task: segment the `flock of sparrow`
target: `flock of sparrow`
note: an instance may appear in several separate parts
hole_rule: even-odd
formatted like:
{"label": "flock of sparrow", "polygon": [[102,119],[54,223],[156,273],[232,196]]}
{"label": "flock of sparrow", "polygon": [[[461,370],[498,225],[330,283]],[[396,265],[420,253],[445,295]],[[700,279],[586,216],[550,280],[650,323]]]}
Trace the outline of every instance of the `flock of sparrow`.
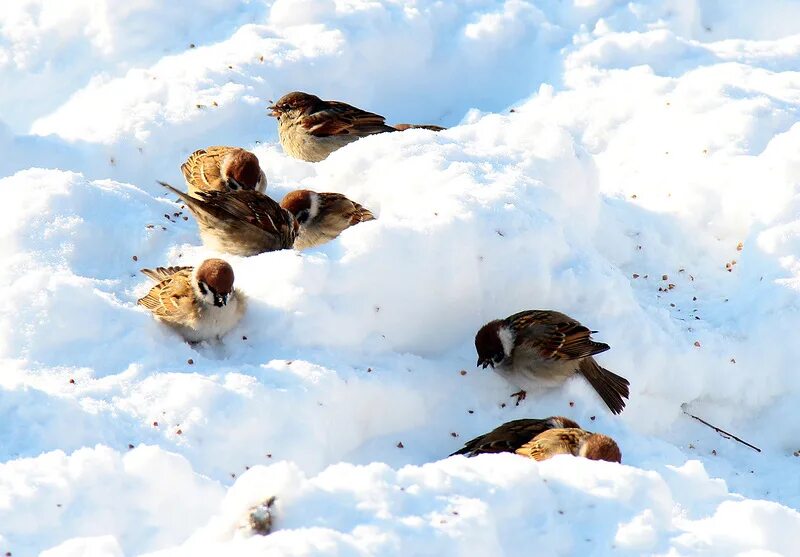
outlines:
{"label": "flock of sparrow", "polygon": [[[243,256],[284,249],[305,250],[329,242],[350,226],[376,218],[368,209],[340,194],[298,190],[288,193],[279,204],[264,193],[268,181],[255,155],[241,148],[217,146],[195,151],[181,167],[188,189],[187,193],[160,182],[182,200],[196,218],[204,245],[219,252]],[[591,330],[561,312],[545,310],[529,310],[487,323],[476,334],[477,365],[491,368],[522,390],[513,394],[519,405],[530,385],[559,385],[577,373],[585,378],[615,415],[621,412],[629,395],[629,381],[601,367],[592,357],[611,348],[606,344],[591,340]],[[158,320],[174,328],[190,343],[218,339],[231,330],[245,313],[246,297],[234,287],[234,271],[228,262],[216,258],[204,260],[199,267],[160,267],[141,271],[157,283],[138,303],[151,311]],[[277,119],[280,142],[286,154],[310,162],[320,161],[339,148],[368,135],[418,128],[440,131],[438,126],[401,124],[389,127],[382,116],[340,102],[323,100],[309,93],[291,92],[268,108]],[[621,462],[620,448],[610,437],[585,431],[575,422],[565,417],[514,420],[470,441],[456,454],[471,456],[482,453],[513,452],[539,461],[560,453],[600,460]]]}

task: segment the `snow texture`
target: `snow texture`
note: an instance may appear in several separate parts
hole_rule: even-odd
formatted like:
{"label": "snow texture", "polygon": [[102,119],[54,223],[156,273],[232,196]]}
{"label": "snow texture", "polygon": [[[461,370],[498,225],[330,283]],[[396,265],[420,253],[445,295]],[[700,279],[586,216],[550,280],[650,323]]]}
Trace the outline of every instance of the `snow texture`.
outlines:
{"label": "snow texture", "polygon": [[[800,482],[796,452],[800,447],[800,345],[795,338],[800,326],[800,4],[789,0],[730,1],[505,0],[416,1],[316,0],[157,2],[146,0],[17,0],[0,9],[0,192],[0,285],[0,556],[397,555],[796,555],[800,540]],[[248,258],[226,256],[250,302],[248,314],[222,343],[192,348],[135,304],[150,286],[139,268],[197,263],[214,254],[201,246],[195,222],[155,182],[182,184],[179,165],[191,151],[218,143],[252,148],[266,170],[273,198],[299,187],[343,193],[375,212],[377,220],[355,226],[327,245],[305,252],[281,251]],[[475,366],[474,333],[487,321],[532,308],[558,309],[582,321],[613,347],[597,360],[631,381],[631,400],[621,416],[612,416],[584,380],[534,393],[514,407],[510,383]],[[290,90],[304,90],[386,115],[388,121],[448,125],[443,133],[418,130],[368,137],[313,165],[284,156],[265,106]],[[511,454],[445,458],[467,440],[513,418],[564,415],[618,440],[623,465],[561,457],[538,464]],[[253,537],[246,527],[249,509],[275,495],[273,534]],[[761,453],[721,436],[684,414],[684,408],[758,446]]]}

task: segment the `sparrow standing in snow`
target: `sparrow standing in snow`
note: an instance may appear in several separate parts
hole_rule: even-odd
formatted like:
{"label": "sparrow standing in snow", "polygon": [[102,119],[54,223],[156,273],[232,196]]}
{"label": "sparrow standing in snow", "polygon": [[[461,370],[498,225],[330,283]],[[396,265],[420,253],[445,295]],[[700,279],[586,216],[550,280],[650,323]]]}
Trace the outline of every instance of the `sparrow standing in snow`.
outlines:
{"label": "sparrow standing in snow", "polygon": [[294,242],[294,249],[301,250],[317,246],[336,238],[343,230],[358,223],[373,220],[374,216],[370,211],[359,204],[338,193],[319,193],[308,190],[296,190],[287,194],[280,203],[281,207],[289,211],[295,218],[299,225],[299,233]]}
{"label": "sparrow standing in snow", "polygon": [[559,454],[569,454],[594,460],[600,460],[620,463],[622,457],[621,452],[616,442],[611,438],[605,435],[590,432],[577,428],[567,428],[563,429],[550,429],[538,435],[532,440],[522,445],[513,452],[539,461],[545,460]]}
{"label": "sparrow standing in snow", "polygon": [[156,318],[177,330],[188,341],[192,343],[221,337],[236,325],[244,313],[246,304],[244,296],[233,287],[234,278],[233,269],[226,261],[219,259],[207,259],[198,267],[159,267],[155,269],[142,269],[141,272],[158,283],[146,295],[136,302],[151,311]]}
{"label": "sparrow standing in snow", "polygon": [[266,195],[254,190],[246,190],[197,192],[195,197],[188,195],[163,182],[158,182],[177,195],[189,208],[197,220],[201,238],[205,246],[218,251],[243,256],[250,256],[265,252],[291,248],[297,234],[299,225],[292,214]]}
{"label": "sparrow standing in snow", "polygon": [[625,405],[623,398],[629,398],[629,381],[599,366],[592,356],[610,349],[609,345],[592,341],[590,337],[591,331],[577,321],[560,312],[545,310],[530,310],[517,313],[505,319],[491,321],[480,329],[474,339],[478,357],[477,366],[491,366],[501,375],[522,389],[513,395],[518,397],[517,405],[525,396],[525,383],[530,381],[554,385],[562,383],[576,373],[582,374],[596,391],[614,414],[620,413]]}
{"label": "sparrow standing in snow", "polygon": [[199,191],[229,191],[241,189],[246,189],[264,192],[267,185],[266,174],[261,170],[258,159],[253,153],[237,147],[213,146],[205,149],[200,149],[191,154],[181,167],[190,195],[194,195]]}
{"label": "sparrow standing in snow", "polygon": [[338,101],[325,101],[314,95],[302,92],[292,92],[283,96],[274,105],[267,107],[272,111],[271,115],[278,119],[279,138],[284,151],[290,156],[310,162],[317,162],[325,159],[334,151],[365,136],[381,133],[400,131],[411,128],[422,128],[435,131],[445,130],[439,126],[401,124],[396,127],[386,125],[384,117]]}
{"label": "sparrow standing in snow", "polygon": [[507,422],[488,433],[477,437],[467,442],[463,448],[449,455],[465,455],[469,457],[487,453],[515,452],[519,448],[532,440],[541,433],[551,429],[576,428],[580,427],[577,423],[565,417],[555,416],[544,419],[520,419]]}

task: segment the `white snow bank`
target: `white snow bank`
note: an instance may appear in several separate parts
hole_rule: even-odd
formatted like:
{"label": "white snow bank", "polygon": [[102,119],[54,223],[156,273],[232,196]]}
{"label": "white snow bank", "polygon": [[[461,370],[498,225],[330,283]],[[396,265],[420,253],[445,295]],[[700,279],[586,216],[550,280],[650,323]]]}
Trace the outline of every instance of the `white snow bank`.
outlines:
{"label": "white snow bank", "polygon": [[[52,46],[36,43],[51,21],[61,22],[64,51],[89,52],[79,63],[43,65],[66,86],[36,97],[0,134],[3,203],[0,210],[0,277],[5,291],[0,306],[0,554],[99,555],[233,553],[404,555],[524,554],[539,539],[543,553],[687,554],[792,553],[800,501],[796,464],[800,349],[791,334],[800,327],[797,196],[800,156],[797,38],[784,1],[763,2],[759,15],[706,2],[419,3],[304,2],[230,3],[193,15],[189,30],[215,23],[204,41],[161,34],[184,13],[140,2],[104,21],[97,12],[43,10],[15,48],[46,58]],[[274,198],[297,186],[344,193],[378,215],[317,250],[231,258],[238,284],[251,298],[248,315],[221,345],[192,348],[134,304],[149,286],[140,267],[197,263],[212,253],[200,246],[195,222],[154,183],[155,178],[179,181],[178,166],[189,151],[215,142],[251,146],[266,169]],[[557,308],[583,321],[613,347],[599,361],[631,381],[631,401],[622,416],[612,417],[584,381],[531,395],[519,408],[509,404],[512,387],[491,373],[474,369],[473,333],[486,321],[526,308]],[[419,130],[366,138],[313,165],[288,158],[275,143],[275,123],[264,115],[266,100],[294,88],[354,102],[397,121],[464,122],[440,134]],[[539,464],[509,455],[439,461],[469,438],[512,418],[569,415],[587,428],[612,434],[622,447],[624,467],[565,458]],[[251,539],[239,527],[248,506],[278,495],[276,533]],[[761,454],[722,438],[681,413],[681,404],[763,448]],[[42,76],[33,70],[0,64],[19,83],[0,95],[1,107]],[[136,47],[122,40],[132,20],[154,23]]]}

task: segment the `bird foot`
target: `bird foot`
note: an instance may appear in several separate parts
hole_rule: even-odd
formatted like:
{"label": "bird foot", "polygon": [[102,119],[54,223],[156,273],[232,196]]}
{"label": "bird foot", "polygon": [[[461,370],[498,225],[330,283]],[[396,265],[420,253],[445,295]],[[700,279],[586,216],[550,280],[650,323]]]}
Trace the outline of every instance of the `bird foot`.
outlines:
{"label": "bird foot", "polygon": [[527,393],[524,389],[519,391],[511,394],[510,397],[515,397],[517,398],[515,406],[519,406],[519,405],[521,401],[526,399]]}

